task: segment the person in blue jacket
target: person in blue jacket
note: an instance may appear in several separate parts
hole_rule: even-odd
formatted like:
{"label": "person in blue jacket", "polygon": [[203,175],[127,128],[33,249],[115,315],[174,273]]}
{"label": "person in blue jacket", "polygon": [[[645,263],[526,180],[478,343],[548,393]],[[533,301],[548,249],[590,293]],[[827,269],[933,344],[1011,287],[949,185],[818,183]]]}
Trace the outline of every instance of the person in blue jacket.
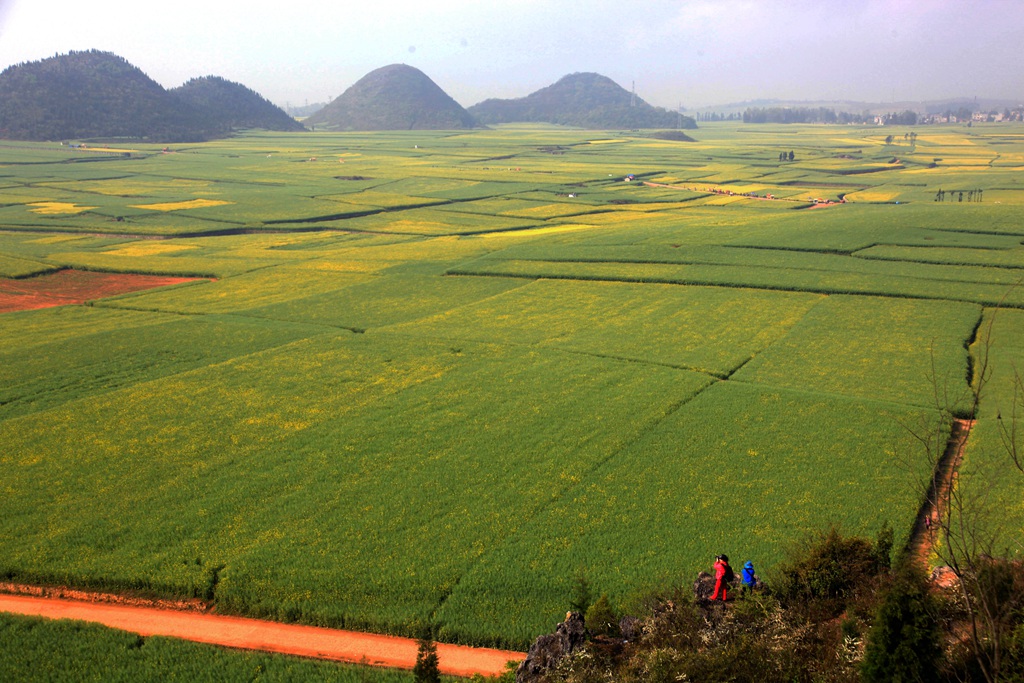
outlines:
{"label": "person in blue jacket", "polygon": [[756,582],[755,570],[752,561],[748,560],[743,566],[741,574],[742,588],[742,593],[746,594],[749,591],[754,589]]}

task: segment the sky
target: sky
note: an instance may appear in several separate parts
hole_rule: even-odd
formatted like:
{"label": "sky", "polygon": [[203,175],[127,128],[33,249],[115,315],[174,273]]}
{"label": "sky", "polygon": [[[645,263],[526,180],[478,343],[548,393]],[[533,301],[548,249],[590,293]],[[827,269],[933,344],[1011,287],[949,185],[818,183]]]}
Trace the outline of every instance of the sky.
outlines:
{"label": "sky", "polygon": [[591,71],[606,75],[652,104],[676,109],[762,99],[886,102],[971,97],[1024,100],[1024,0],[524,0],[343,0],[291,3],[280,0],[88,0],[0,0],[0,68],[75,50],[98,49],[119,54],[168,89],[197,76],[217,75],[246,85],[280,106],[330,101],[371,70],[397,62],[418,67],[461,104],[467,107],[489,97],[522,97],[572,72]]}

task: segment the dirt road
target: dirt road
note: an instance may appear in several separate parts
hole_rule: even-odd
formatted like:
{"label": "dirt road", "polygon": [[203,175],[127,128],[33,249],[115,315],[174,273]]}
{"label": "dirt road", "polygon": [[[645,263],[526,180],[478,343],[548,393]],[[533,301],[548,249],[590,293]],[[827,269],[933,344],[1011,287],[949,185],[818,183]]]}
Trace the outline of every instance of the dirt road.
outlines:
{"label": "dirt road", "polygon": [[946,448],[942,456],[936,464],[931,487],[927,493],[926,500],[919,513],[908,544],[909,549],[923,566],[928,566],[941,522],[939,518],[944,512],[936,506],[947,499],[949,489],[955,482],[967,440],[975,424],[975,420],[957,419],[954,423]]}
{"label": "dirt road", "polygon": [[[322,659],[408,669],[415,665],[417,646],[416,640],[395,637],[194,612],[27,596],[0,594],[0,611],[56,619],[70,619],[97,623],[146,636],[159,635],[236,648],[266,651]],[[504,672],[507,661],[524,659],[523,653],[437,643],[439,667],[444,674],[468,677],[474,674],[495,675]]]}

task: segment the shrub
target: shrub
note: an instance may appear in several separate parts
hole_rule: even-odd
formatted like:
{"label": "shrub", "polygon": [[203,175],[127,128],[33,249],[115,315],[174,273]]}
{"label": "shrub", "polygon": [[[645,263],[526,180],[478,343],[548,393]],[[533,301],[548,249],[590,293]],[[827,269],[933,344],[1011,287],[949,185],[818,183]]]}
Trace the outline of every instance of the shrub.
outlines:
{"label": "shrub", "polygon": [[927,580],[922,570],[912,562],[903,562],[893,577],[892,584],[885,592],[868,635],[862,671],[865,682],[908,682],[937,680],[942,655],[934,599],[930,594]]}
{"label": "shrub", "polygon": [[879,554],[874,546],[864,538],[844,537],[833,527],[826,533],[814,536],[790,551],[789,558],[778,567],[770,584],[775,594],[786,609],[804,612],[815,618],[834,618],[843,612],[847,604],[858,592],[869,588],[880,571]]}
{"label": "shrub", "polygon": [[585,613],[585,622],[590,632],[594,635],[617,636],[619,631],[618,624],[618,618],[614,611],[606,594],[602,594]]}

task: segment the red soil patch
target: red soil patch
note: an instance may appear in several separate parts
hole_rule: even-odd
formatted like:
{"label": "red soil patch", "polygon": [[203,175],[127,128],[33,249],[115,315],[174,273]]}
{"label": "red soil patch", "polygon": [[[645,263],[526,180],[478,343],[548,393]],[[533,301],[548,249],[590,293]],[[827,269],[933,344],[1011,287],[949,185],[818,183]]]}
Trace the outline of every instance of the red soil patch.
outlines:
{"label": "red soil patch", "polygon": [[[96,623],[146,636],[159,635],[236,648],[259,650],[322,659],[408,669],[414,668],[418,648],[417,641],[411,639],[210,614],[116,604],[0,594],[0,611],[56,619],[71,619]],[[519,661],[525,657],[524,653],[437,643],[440,672],[465,678],[477,674],[488,676],[504,673],[507,661]]]}
{"label": "red soil patch", "polygon": [[67,269],[34,277],[22,279],[0,278],[0,313],[83,303],[90,300],[191,281],[204,278],[180,277],[95,272]]}

